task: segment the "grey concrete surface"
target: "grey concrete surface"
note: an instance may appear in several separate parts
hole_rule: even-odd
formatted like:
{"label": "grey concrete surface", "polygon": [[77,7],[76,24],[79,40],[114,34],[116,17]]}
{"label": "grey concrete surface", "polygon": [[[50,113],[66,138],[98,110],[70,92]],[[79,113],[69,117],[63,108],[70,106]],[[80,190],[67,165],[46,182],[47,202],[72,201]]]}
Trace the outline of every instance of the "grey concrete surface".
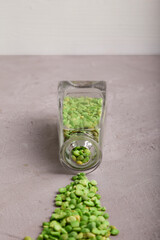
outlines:
{"label": "grey concrete surface", "polygon": [[0,240],[19,240],[28,235],[36,238],[41,230],[41,223],[48,220],[54,209],[53,200],[58,189],[69,183],[72,174],[66,172],[61,166],[58,159],[58,144],[56,124],[57,118],[57,82],[61,80],[106,80],[108,84],[107,109],[107,124],[104,141],[103,162],[97,170],[87,176],[90,180],[97,179],[99,188],[99,192],[102,196],[101,202],[110,215],[110,223],[117,226],[120,231],[119,236],[110,238],[116,240],[160,240],[160,56],[79,56],[75,57],[69,56],[0,56]]}

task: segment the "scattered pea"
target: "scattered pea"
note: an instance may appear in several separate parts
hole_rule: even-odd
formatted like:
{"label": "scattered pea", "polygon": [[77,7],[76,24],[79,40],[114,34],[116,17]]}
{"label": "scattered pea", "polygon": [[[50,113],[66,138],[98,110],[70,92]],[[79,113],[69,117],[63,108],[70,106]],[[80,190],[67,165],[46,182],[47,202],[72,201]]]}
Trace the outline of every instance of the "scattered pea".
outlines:
{"label": "scattered pea", "polygon": [[111,235],[115,236],[119,234],[119,230],[115,228],[116,229],[112,229],[111,231]]}
{"label": "scattered pea", "polygon": [[65,193],[66,192],[66,188],[60,188],[59,191],[61,193]]}
{"label": "scattered pea", "polygon": [[[118,235],[119,231],[115,226],[109,224],[108,217],[109,219],[109,215],[106,211],[105,207],[100,207],[100,195],[96,193],[98,192],[97,183],[95,180],[89,181],[84,173],[78,173],[77,175],[72,177],[73,182],[63,188],[59,188],[59,194],[57,194],[55,203],[57,207],[51,217],[49,222],[43,222],[43,229],[41,233],[37,238],[37,240],[67,240],[86,239],[109,240],[110,235],[114,236]],[[26,236],[23,240],[32,240],[32,237]],[[78,146],[76,150],[85,150]]]}
{"label": "scattered pea", "polygon": [[107,213],[106,213],[102,216],[106,219],[110,218],[109,217],[109,214]]}
{"label": "scattered pea", "polygon": [[32,240],[32,238],[28,236],[27,236],[23,239],[26,240]]}
{"label": "scattered pea", "polygon": [[69,233],[70,238],[71,237],[75,237],[76,239],[77,235],[77,232],[75,231],[73,231]]}
{"label": "scattered pea", "polygon": [[97,185],[97,182],[94,180],[92,180],[91,183],[93,185]]}
{"label": "scattered pea", "polygon": [[62,201],[56,201],[56,206],[61,206],[62,205]]}

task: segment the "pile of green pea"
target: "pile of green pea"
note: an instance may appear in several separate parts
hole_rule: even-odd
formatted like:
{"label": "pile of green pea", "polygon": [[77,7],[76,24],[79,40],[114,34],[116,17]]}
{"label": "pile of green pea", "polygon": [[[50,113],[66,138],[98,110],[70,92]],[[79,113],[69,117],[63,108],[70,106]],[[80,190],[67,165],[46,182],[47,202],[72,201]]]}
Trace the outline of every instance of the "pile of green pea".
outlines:
{"label": "pile of green pea", "polygon": [[[60,188],[58,193],[55,199],[55,204],[57,207],[51,217],[49,222],[43,222],[43,230],[36,240],[74,240],[78,239],[83,240],[89,239],[96,240],[110,240],[110,235],[114,236],[118,235],[119,231],[115,226],[110,225],[109,220],[108,222],[109,215],[106,211],[106,208],[101,206],[100,200],[101,196],[96,192],[98,191],[97,184],[96,180],[89,181],[84,173],[80,173],[72,177],[72,182],[65,187]],[[25,237],[24,240],[33,240],[29,237]]]}
{"label": "pile of green pea", "polygon": [[[77,131],[79,132],[88,134],[92,136],[98,143],[99,131],[97,127],[99,123],[101,118],[103,101],[102,98],[81,97],[68,97],[68,96],[64,98],[63,103],[63,125],[69,129],[73,129],[71,130],[64,130],[64,140],[66,141],[71,135]],[[86,131],[86,129],[90,129],[90,131]]]}
{"label": "pile of green pea", "polygon": [[78,146],[74,148],[73,147],[71,154],[72,152],[72,160],[76,162],[77,164],[81,165],[88,162],[90,158],[91,153],[89,149],[83,146]]}

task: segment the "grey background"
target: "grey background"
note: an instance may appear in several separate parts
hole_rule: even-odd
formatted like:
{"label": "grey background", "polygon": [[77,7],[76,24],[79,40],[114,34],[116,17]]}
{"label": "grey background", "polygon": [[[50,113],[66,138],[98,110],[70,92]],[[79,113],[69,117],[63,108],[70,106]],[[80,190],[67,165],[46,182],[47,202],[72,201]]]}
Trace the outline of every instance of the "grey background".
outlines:
{"label": "grey background", "polygon": [[89,180],[93,179],[98,180],[99,192],[102,196],[101,202],[110,215],[110,223],[117,226],[120,231],[119,236],[110,239],[127,240],[156,240],[160,239],[160,158],[160,57],[156,56],[98,56],[69,57],[57,56],[32,56],[0,56],[0,239],[7,240],[22,239],[26,234],[36,238],[41,230],[41,223],[48,220],[54,208],[53,200],[58,189],[68,184],[72,175],[64,170],[61,166],[58,159],[58,140],[56,123],[57,119],[57,83],[61,80],[106,80],[108,84],[107,111],[107,125],[105,133],[103,157],[103,162],[96,171],[88,175]]}

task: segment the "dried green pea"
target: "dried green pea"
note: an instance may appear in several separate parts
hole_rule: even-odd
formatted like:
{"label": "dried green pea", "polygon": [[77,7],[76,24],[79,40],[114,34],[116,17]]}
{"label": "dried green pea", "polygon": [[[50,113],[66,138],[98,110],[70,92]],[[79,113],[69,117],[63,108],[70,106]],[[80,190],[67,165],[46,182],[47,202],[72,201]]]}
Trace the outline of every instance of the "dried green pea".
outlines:
{"label": "dried green pea", "polygon": [[119,230],[115,228],[116,229],[112,229],[111,231],[111,235],[115,236],[119,234]]}
{"label": "dried green pea", "polygon": [[[63,123],[66,127],[70,128],[71,127],[78,130],[83,129],[82,132],[84,132],[84,128],[91,128],[98,132],[98,129],[95,129],[100,120],[102,111],[102,105],[103,101],[102,98],[98,98],[78,97],[79,98],[73,97],[65,97],[63,101]],[[64,130],[64,137],[66,141],[74,131],[70,130]],[[98,136],[94,137],[93,133],[91,133],[96,141],[98,141]]]}
{"label": "dried green pea", "polygon": [[61,193],[65,193],[66,192],[66,188],[60,188],[59,191]]}
{"label": "dried green pea", "polygon": [[83,146],[78,146],[73,149],[72,150],[72,157],[71,155],[72,160],[76,162],[78,164],[83,165],[81,164],[86,163],[88,162],[90,158],[87,156],[90,156],[91,153],[90,150]]}
{"label": "dried green pea", "polygon": [[28,236],[27,236],[23,239],[26,240],[32,240],[32,238]]}
{"label": "dried green pea", "polygon": [[[93,180],[89,182],[84,173],[80,173],[73,177],[73,181],[69,186],[68,184],[65,188],[61,188],[62,193],[57,195],[56,200],[57,198],[56,204],[60,202],[59,208],[56,208],[49,222],[43,222],[43,229],[42,233],[38,236],[37,240],[51,240],[56,240],[58,239],[63,240],[82,239],[88,238],[104,239],[108,240],[108,236],[112,235],[116,236],[120,231],[113,226],[111,226],[107,220],[109,217],[108,213],[105,213],[105,208],[100,206],[100,195],[94,193],[99,189],[96,187],[97,181]],[[29,238],[24,240],[30,240]]]}

